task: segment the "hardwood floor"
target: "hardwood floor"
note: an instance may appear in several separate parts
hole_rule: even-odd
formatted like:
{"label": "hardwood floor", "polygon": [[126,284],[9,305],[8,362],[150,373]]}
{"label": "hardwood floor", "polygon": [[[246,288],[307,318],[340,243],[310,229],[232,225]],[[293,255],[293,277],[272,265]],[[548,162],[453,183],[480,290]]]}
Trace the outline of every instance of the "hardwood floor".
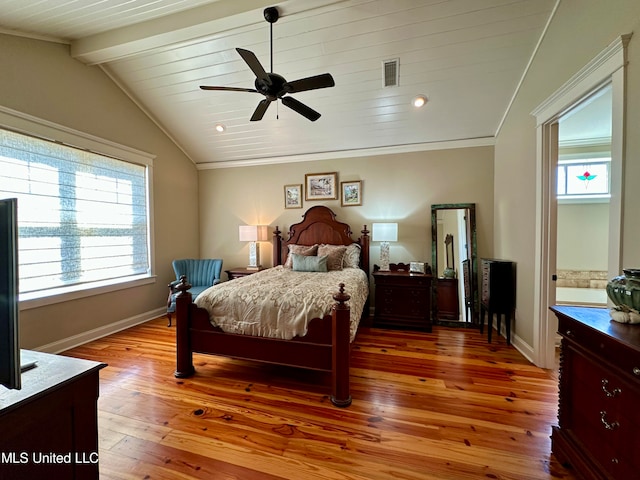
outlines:
{"label": "hardwood floor", "polygon": [[533,366],[502,338],[489,345],[485,336],[474,330],[435,327],[432,334],[364,328],[359,331],[352,355],[352,405],[345,409],[334,408],[326,396],[325,376],[316,373],[195,354],[196,375],[188,380],[173,377],[175,327],[167,329],[164,317],[70,350],[64,354],[109,363],[101,372],[101,389],[99,403],[100,479],[265,479],[319,480],[436,479],[574,479],[550,454],[551,425],[557,422],[557,381],[553,373]]}

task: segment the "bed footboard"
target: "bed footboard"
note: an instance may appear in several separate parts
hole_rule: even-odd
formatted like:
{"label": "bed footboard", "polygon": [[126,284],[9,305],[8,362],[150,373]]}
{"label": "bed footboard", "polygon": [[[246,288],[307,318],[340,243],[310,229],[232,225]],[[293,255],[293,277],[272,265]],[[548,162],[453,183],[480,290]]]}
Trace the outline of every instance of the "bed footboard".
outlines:
{"label": "bed footboard", "polygon": [[[323,371],[331,374],[331,385],[330,400],[335,406],[346,407],[351,404],[350,385],[350,307],[346,302],[351,298],[344,290],[345,284],[339,284],[339,291],[332,296],[336,302],[331,309],[331,315],[311,322],[323,322],[309,329],[307,336],[287,340],[226,333],[219,329],[210,325],[207,312],[192,303],[192,296],[188,291],[191,286],[183,275],[175,289],[179,292],[176,297],[176,364],[175,377],[184,378],[192,376],[195,372],[193,364],[193,353],[195,352],[297,367]],[[331,335],[321,335],[325,338],[320,340],[316,335],[322,325],[331,326]]]}

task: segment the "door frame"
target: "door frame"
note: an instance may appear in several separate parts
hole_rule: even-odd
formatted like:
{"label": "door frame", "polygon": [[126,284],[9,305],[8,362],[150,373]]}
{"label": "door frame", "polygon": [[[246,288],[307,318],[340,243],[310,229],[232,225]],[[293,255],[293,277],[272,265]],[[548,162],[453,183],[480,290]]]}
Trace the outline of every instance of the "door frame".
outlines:
{"label": "door frame", "polygon": [[627,34],[619,37],[532,112],[536,119],[536,229],[535,256],[537,260],[534,276],[534,323],[534,363],[541,368],[555,368],[555,341],[558,321],[548,308],[555,302],[555,285],[551,278],[555,271],[557,240],[556,234],[557,228],[556,169],[558,154],[558,120],[566,113],[596,91],[608,84],[612,84],[611,189],[609,235],[609,255],[608,262],[609,278],[620,273],[622,254],[622,220],[624,147],[626,66],[627,62],[627,46],[632,34]]}

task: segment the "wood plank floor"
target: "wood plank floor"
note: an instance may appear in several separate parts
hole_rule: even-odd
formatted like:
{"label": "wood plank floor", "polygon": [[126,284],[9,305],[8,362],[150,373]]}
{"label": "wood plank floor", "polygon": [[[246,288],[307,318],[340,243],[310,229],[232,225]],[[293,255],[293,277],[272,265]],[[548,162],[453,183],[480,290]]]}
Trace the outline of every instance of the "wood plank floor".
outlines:
{"label": "wood plank floor", "polygon": [[478,331],[435,326],[432,334],[364,328],[358,334],[352,356],[352,405],[345,409],[334,408],[327,398],[326,375],[211,356],[194,355],[197,374],[188,380],[174,378],[174,330],[161,318],[64,352],[68,355],[109,363],[101,372],[101,390],[99,403],[100,478],[104,480],[143,479],[331,480],[436,479],[571,479],[575,478],[550,455],[551,425],[556,423],[557,379],[554,373],[534,367],[501,338],[490,345]]}

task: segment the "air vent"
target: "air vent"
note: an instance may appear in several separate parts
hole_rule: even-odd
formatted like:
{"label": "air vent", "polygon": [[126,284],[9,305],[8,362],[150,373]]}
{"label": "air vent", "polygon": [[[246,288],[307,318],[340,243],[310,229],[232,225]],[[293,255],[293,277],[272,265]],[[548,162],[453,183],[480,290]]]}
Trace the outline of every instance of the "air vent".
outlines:
{"label": "air vent", "polygon": [[383,87],[397,86],[399,83],[399,59],[393,59],[389,60],[382,61],[383,73]]}

